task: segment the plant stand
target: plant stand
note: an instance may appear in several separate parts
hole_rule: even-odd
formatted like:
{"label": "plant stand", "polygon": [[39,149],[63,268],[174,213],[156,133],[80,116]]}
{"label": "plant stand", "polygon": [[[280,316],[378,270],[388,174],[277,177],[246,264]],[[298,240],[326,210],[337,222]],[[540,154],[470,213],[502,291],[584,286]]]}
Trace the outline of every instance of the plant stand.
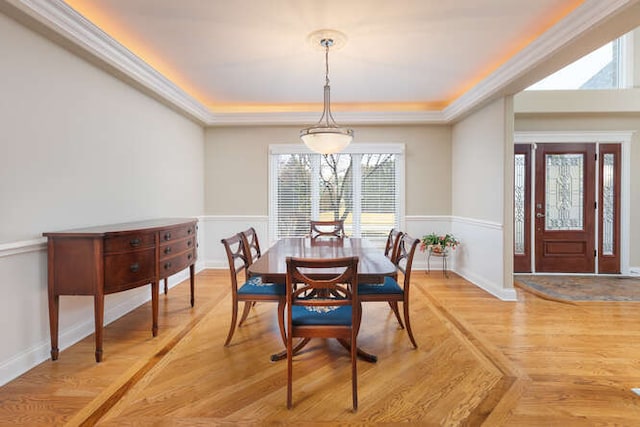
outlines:
{"label": "plant stand", "polygon": [[443,274],[446,278],[450,277],[448,275],[447,260],[449,253],[448,249],[435,250],[430,246],[427,251],[427,274],[430,274],[430,263],[431,257],[438,257],[442,259],[442,270]]}

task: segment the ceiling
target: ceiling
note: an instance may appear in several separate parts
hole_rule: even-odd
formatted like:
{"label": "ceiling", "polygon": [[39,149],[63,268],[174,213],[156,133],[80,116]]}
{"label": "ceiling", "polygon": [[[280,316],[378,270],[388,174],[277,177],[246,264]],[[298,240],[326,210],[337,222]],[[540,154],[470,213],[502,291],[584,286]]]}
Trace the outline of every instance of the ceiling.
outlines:
{"label": "ceiling", "polygon": [[389,117],[399,121],[451,121],[518,81],[526,70],[535,68],[577,39],[618,16],[639,2],[632,0],[394,0],[74,0],[43,0],[47,6],[33,6],[33,0],[7,0],[101,60],[207,125],[262,122],[299,122],[320,115],[324,80],[324,50],[309,41],[309,35],[318,29],[334,29],[346,34],[346,43],[329,54],[332,106],[336,121],[363,122]]}

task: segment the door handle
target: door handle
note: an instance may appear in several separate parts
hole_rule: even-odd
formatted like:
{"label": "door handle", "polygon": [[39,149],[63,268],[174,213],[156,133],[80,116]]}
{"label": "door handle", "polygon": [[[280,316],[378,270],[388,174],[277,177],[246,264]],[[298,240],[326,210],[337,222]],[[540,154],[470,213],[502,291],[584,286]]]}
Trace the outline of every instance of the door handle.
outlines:
{"label": "door handle", "polygon": [[536,213],[536,217],[538,218],[542,218],[545,217],[545,214],[541,213]]}

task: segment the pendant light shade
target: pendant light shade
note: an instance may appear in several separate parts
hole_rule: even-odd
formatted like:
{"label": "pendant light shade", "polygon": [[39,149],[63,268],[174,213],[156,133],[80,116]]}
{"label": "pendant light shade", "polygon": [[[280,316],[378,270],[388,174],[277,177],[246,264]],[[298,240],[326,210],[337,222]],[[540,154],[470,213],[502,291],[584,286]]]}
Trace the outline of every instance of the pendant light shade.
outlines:
{"label": "pendant light shade", "polygon": [[307,147],[313,151],[323,154],[333,154],[341,151],[349,145],[353,138],[353,130],[338,126],[333,118],[330,109],[330,94],[328,57],[329,49],[335,42],[332,38],[327,37],[320,40],[321,46],[325,48],[325,74],[324,97],[324,106],[322,115],[319,121],[313,126],[300,130],[300,137]]}

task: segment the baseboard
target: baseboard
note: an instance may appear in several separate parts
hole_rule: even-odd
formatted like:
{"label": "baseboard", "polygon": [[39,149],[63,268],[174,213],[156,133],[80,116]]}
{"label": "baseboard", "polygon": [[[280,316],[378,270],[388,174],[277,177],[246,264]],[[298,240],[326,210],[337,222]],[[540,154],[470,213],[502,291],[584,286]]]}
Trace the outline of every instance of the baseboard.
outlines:
{"label": "baseboard", "polygon": [[[51,346],[50,339],[38,343],[29,349],[14,356],[0,364],[0,387],[43,362],[49,360]],[[105,309],[104,318],[105,326],[125,315],[152,299],[147,286],[136,289],[129,298],[117,305]],[[94,319],[91,318],[59,332],[59,347],[61,352],[65,349],[94,333]],[[189,270],[186,269],[170,277],[168,281],[168,287],[170,288],[189,278]],[[205,270],[204,263],[197,262],[196,267],[196,273]],[[62,353],[59,357],[65,357]]]}
{"label": "baseboard", "polygon": [[454,272],[476,286],[503,301],[517,301],[517,294],[515,288],[507,289],[503,288],[494,283],[492,283],[487,279],[466,271],[454,270]]}

